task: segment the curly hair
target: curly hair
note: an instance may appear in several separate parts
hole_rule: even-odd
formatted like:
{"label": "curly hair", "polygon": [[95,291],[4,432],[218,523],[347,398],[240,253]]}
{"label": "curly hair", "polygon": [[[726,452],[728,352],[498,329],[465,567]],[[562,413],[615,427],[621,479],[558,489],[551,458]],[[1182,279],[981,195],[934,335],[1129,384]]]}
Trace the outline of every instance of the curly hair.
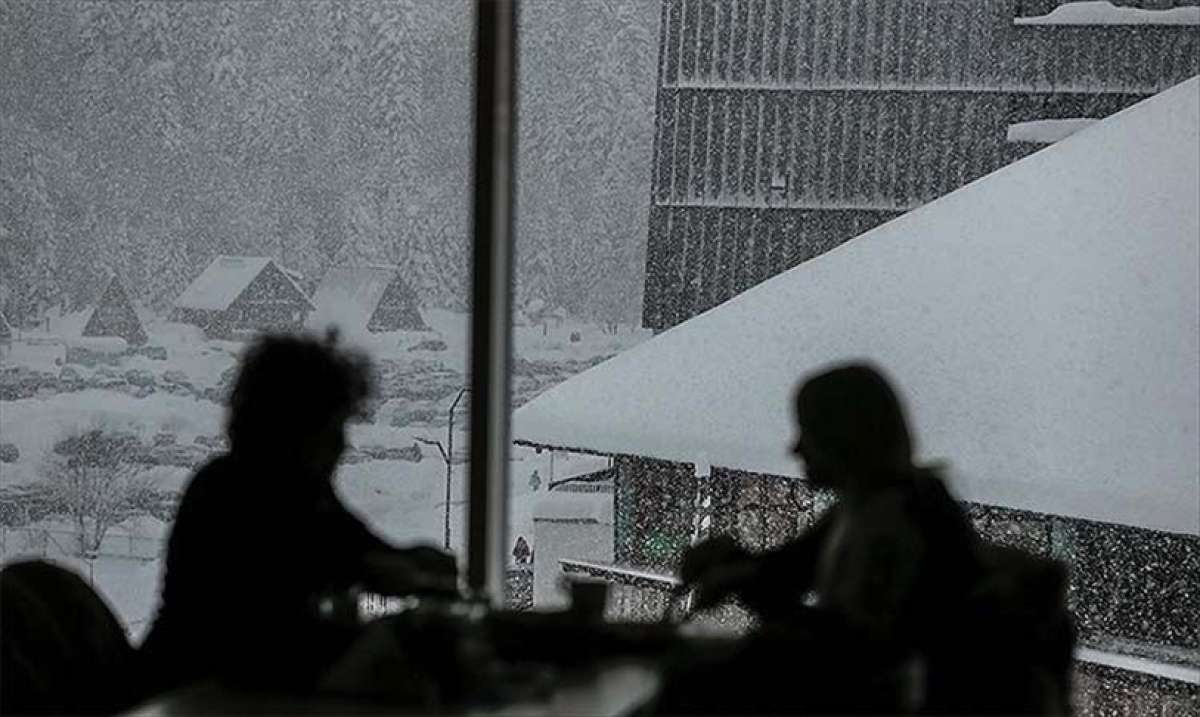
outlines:
{"label": "curly hair", "polygon": [[263,448],[276,448],[306,440],[334,419],[347,419],[362,412],[372,389],[370,362],[364,354],[337,347],[337,334],[331,332],[322,340],[310,335],[265,335],[255,340],[245,353],[229,399],[229,416],[226,429],[232,452],[251,453]]}

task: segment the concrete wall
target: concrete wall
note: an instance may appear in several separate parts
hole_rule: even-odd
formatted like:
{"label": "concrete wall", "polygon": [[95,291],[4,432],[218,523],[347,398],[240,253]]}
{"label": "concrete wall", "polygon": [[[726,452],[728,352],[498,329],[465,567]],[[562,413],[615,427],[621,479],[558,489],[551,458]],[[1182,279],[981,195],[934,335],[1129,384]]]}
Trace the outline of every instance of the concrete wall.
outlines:
{"label": "concrete wall", "polygon": [[605,563],[612,563],[614,556],[614,528],[611,520],[579,519],[555,519],[535,518],[534,523],[535,538],[533,604],[535,609],[550,609],[564,607],[568,602],[568,597],[559,587],[559,581],[562,575],[558,560],[568,558]]}

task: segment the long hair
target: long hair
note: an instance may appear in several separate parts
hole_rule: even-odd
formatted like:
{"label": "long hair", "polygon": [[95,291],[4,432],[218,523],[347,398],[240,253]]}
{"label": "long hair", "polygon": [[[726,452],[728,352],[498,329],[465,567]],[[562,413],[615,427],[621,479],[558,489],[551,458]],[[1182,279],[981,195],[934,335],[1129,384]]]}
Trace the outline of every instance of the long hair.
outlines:
{"label": "long hair", "polygon": [[882,372],[866,363],[851,363],[824,371],[806,380],[796,394],[796,414],[803,431],[812,438],[822,451],[838,460],[843,465],[858,472],[872,473],[906,471],[912,467],[913,444],[903,405]]}
{"label": "long hair", "polygon": [[227,430],[232,452],[245,455],[258,453],[263,450],[276,451],[285,446],[296,445],[314,435],[334,419],[345,419],[361,412],[371,391],[370,363],[365,355],[339,348],[336,335],[331,333],[323,341],[307,335],[267,335],[256,340],[246,352],[230,397]]}

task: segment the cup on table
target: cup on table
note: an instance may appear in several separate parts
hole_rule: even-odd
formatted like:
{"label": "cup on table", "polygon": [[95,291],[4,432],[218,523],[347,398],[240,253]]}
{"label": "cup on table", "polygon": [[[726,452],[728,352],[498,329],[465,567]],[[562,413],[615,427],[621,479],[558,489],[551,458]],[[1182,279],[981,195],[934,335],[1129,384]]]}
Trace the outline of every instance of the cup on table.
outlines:
{"label": "cup on table", "polygon": [[570,581],[571,612],[581,619],[589,621],[598,621],[603,619],[608,597],[608,583],[597,580],[578,579]]}

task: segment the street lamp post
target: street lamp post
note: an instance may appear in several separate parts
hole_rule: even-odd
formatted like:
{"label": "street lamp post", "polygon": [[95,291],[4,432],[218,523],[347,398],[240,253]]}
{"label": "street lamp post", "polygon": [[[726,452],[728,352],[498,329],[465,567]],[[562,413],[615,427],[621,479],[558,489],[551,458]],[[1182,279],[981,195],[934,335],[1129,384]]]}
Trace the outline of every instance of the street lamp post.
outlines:
{"label": "street lamp post", "polygon": [[420,443],[437,447],[444,462],[446,471],[445,480],[446,493],[445,504],[444,548],[450,550],[450,511],[452,468],[452,463],[448,454],[441,441],[419,437],[414,438]]}
{"label": "street lamp post", "polygon": [[445,502],[444,525],[444,547],[448,552],[451,547],[451,504],[452,498],[453,452],[453,429],[455,412],[464,395],[469,391],[469,387],[463,387],[458,392],[449,410],[448,418],[447,441],[444,447],[441,441],[417,437],[418,442],[437,447],[445,464]]}
{"label": "street lamp post", "polygon": [[446,484],[446,504],[444,522],[444,535],[445,549],[450,550],[450,533],[451,527],[450,512],[452,467],[454,454],[453,449],[453,429],[455,412],[464,395],[469,391],[469,387],[462,387],[459,391],[450,407],[448,415],[447,442],[448,446]]}

